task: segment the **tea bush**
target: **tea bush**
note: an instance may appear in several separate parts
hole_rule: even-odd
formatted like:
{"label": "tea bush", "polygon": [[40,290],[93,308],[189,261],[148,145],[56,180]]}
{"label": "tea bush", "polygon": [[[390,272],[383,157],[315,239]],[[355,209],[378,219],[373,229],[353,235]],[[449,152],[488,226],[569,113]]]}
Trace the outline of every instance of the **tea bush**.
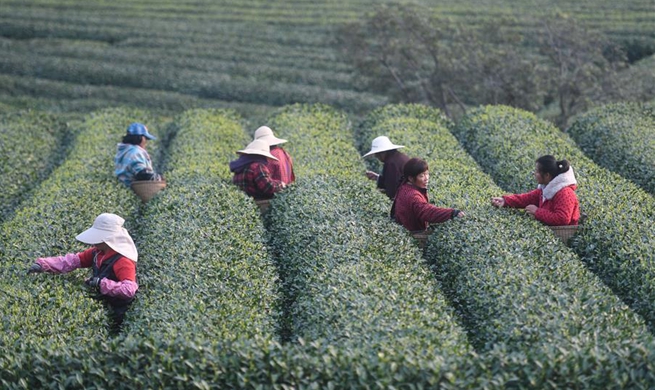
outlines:
{"label": "tea bush", "polygon": [[126,109],[117,109],[97,112],[88,116],[75,131],[78,135],[67,159],[35,190],[31,199],[21,205],[21,209],[1,226],[0,263],[0,288],[6,296],[0,302],[4,320],[0,344],[9,350],[23,344],[46,345],[54,350],[65,344],[79,345],[98,337],[106,337],[107,317],[98,303],[88,297],[89,293],[83,283],[89,272],[80,271],[58,276],[47,274],[26,275],[25,272],[37,257],[61,255],[85,249],[84,245],[75,240],[75,236],[90,227],[97,215],[106,211],[117,214],[126,219],[126,229],[131,230],[140,201],[113,176],[115,146],[129,124],[138,118],[151,123],[146,112]]}
{"label": "tea bush", "polygon": [[[94,308],[88,308],[83,294],[71,294],[71,276],[30,279],[18,275],[33,258],[17,250],[28,238],[26,226],[39,227],[30,220],[2,225],[2,288],[7,289],[10,282],[27,284],[32,290],[52,279],[68,288],[49,296],[47,303],[31,301],[26,287],[13,305],[2,290],[3,328],[0,359],[0,384],[7,389],[44,388],[274,388],[441,388],[445,389],[566,388],[651,388],[655,386],[655,349],[652,341],[643,337],[638,344],[627,339],[608,348],[565,348],[558,338],[527,351],[517,351],[513,344],[498,343],[482,354],[471,349],[450,305],[408,235],[385,219],[390,202],[364,181],[362,164],[352,144],[348,144],[350,128],[344,116],[324,107],[295,106],[282,111],[270,124],[277,134],[290,140],[285,146],[295,158],[299,182],[274,198],[266,220],[281,276],[280,285],[290,306],[282,312],[294,323],[292,342],[282,343],[271,336],[275,277],[262,240],[263,231],[253,202],[226,182],[228,155],[248,141],[233,115],[222,111],[194,110],[177,117],[166,173],[168,187],[140,210],[141,216],[128,219],[140,250],[139,274],[141,290],[126,319],[126,333],[108,339]],[[89,214],[66,225],[51,223],[52,228],[68,229],[54,238],[72,243],[75,234],[88,226],[96,212],[78,200],[78,209],[68,207],[67,213]],[[21,303],[46,318],[38,320],[24,308],[20,314],[49,327],[36,330],[7,315]],[[449,171],[471,169],[471,189],[489,179],[457,153],[453,154],[462,165]],[[592,286],[579,286],[582,313],[592,316],[594,307],[613,303],[597,303],[583,295],[596,292]],[[74,316],[68,306],[60,323],[47,318],[56,314],[48,308],[67,299],[78,305]],[[625,326],[625,335],[637,329],[616,307],[605,320]],[[109,199],[122,198],[119,209],[134,212],[136,199],[114,196],[108,177],[104,187]],[[70,169],[93,147],[76,147],[63,167]],[[412,130],[433,130],[441,140],[443,129],[423,117]],[[617,334],[611,327],[608,335],[590,333],[586,339],[610,340]],[[495,259],[499,282],[510,279],[499,274],[512,272]],[[65,179],[59,169],[39,189]],[[524,300],[526,308],[537,306],[543,299],[531,296]],[[93,139],[95,120],[79,139]],[[380,130],[397,124],[372,118]],[[528,225],[525,236],[541,232],[538,224]],[[566,319],[571,312],[564,310],[562,321],[573,326],[580,318]],[[562,285],[544,275],[551,291]],[[5,239],[15,230],[19,235],[5,246]],[[6,265],[8,251],[19,260]],[[495,214],[508,219],[514,214],[497,210]],[[466,224],[451,224],[453,235]],[[543,263],[527,255],[525,262]],[[442,141],[449,151],[456,152],[454,146]],[[121,116],[117,114],[110,122],[119,124]],[[563,259],[571,254],[561,245]],[[551,302],[552,308],[561,308],[561,302]],[[431,247],[440,248],[433,235]],[[482,284],[471,278],[471,288]],[[481,195],[472,194],[470,205]],[[444,185],[431,188],[433,195]],[[448,200],[447,191],[438,196]],[[46,234],[40,227],[33,233]]]}
{"label": "tea bush", "polygon": [[634,103],[622,103],[602,106],[580,116],[576,120],[567,131],[580,148],[597,164],[633,181],[652,194],[655,194],[655,109],[650,106]]}
{"label": "tea bush", "polygon": [[400,228],[387,219],[388,202],[382,194],[365,194],[363,165],[354,147],[349,123],[343,115],[323,106],[295,106],[286,109],[272,120],[271,125],[278,136],[290,140],[284,146],[294,158],[298,181],[287,191],[274,198],[269,215],[269,230],[287,295],[290,338],[326,343],[342,350],[361,349],[363,353],[405,356],[408,361],[419,359],[433,359],[443,355],[458,355],[468,350],[468,343],[419,252],[407,236],[400,234]]}
{"label": "tea bush", "polygon": [[588,216],[587,221],[572,242],[573,248],[584,262],[633,309],[643,316],[651,330],[655,329],[655,271],[654,264],[655,230],[651,227],[655,216],[655,201],[652,196],[631,182],[595,164],[575,145],[573,141],[550,124],[524,111],[498,106],[487,106],[470,112],[454,129],[454,133],[464,146],[504,190],[512,192],[524,192],[535,186],[531,173],[534,169],[536,160],[540,155],[550,154],[570,161],[579,182],[577,193],[581,208]]}
{"label": "tea bush", "polygon": [[400,106],[381,109],[371,113],[364,123],[369,127],[359,130],[366,140],[385,134],[398,143],[406,145],[411,154],[426,159],[430,167],[430,195],[436,205],[461,209],[466,213],[466,218],[435,225],[434,232],[430,237],[426,255],[456,308],[460,311],[475,345],[482,350],[489,350],[496,344],[504,344],[506,349],[528,353],[543,346],[559,345],[565,349],[578,351],[581,355],[592,349],[611,351],[613,347],[628,342],[639,342],[650,339],[642,320],[631,311],[579,261],[578,257],[555,238],[548,228],[510,212],[493,208],[488,199],[500,190],[461,147],[449,130],[451,124],[440,116],[437,110],[419,106]]}
{"label": "tea bush", "polygon": [[27,199],[30,191],[49,175],[52,171],[65,157],[67,152],[66,147],[71,140],[72,136],[65,122],[61,121],[55,115],[40,113],[32,111],[23,111],[11,114],[1,115],[0,120],[0,189],[0,221],[7,219],[22,200]]}
{"label": "tea bush", "polygon": [[216,342],[237,338],[274,337],[276,316],[276,270],[266,251],[263,226],[256,205],[239,190],[227,182],[230,176],[227,163],[234,155],[234,151],[243,148],[248,139],[234,113],[210,110],[190,110],[176,118],[176,134],[170,146],[166,177],[168,187],[149,203],[142,217],[138,241],[143,254],[140,263],[140,294],[126,325],[128,333],[138,338],[158,337],[165,340],[179,338],[189,343],[201,343],[204,339]]}

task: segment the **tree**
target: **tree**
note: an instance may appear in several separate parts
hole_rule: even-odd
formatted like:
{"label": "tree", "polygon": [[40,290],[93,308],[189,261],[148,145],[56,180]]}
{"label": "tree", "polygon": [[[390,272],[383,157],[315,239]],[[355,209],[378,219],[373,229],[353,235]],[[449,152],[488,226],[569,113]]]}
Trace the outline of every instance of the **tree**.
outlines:
{"label": "tree", "polygon": [[566,128],[569,118],[577,113],[587,109],[591,101],[600,95],[612,95],[618,93],[618,85],[612,82],[617,71],[627,65],[627,60],[624,52],[600,33],[587,30],[577,24],[573,19],[563,15],[558,15],[544,20],[543,29],[537,38],[540,51],[548,59],[552,69],[550,81],[551,88],[559,106],[559,115],[555,123],[561,128]]}
{"label": "tree", "polygon": [[476,29],[440,19],[424,8],[408,5],[388,5],[382,7],[361,22],[352,23],[344,26],[338,31],[336,41],[341,52],[371,89],[389,95],[393,100],[405,102],[419,102],[439,107],[449,116],[453,117],[450,107],[456,105],[465,112],[467,105],[492,104],[506,104],[527,109],[534,110],[541,106],[543,99],[539,66],[516,49],[522,38],[515,34],[509,34],[503,29],[500,21]]}

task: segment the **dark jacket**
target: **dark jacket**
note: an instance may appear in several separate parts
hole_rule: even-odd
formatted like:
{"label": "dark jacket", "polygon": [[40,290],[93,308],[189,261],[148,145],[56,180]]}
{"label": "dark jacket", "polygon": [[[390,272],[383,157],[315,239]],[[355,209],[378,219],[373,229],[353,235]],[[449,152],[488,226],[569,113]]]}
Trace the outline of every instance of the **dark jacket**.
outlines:
{"label": "dark jacket", "polygon": [[378,178],[377,183],[377,187],[383,189],[386,195],[392,200],[394,199],[395,195],[403,174],[403,168],[405,164],[409,159],[408,156],[396,150],[390,150],[388,153],[384,163],[382,172]]}

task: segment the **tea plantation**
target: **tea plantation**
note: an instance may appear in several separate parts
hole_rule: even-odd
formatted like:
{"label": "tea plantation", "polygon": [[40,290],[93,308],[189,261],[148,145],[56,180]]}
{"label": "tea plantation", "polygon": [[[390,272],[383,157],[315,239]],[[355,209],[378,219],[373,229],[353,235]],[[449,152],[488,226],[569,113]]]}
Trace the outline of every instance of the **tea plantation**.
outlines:
{"label": "tea plantation", "polygon": [[[231,184],[227,164],[249,140],[251,131],[235,111],[194,109],[168,119],[130,108],[97,111],[69,125],[65,159],[38,183],[2,224],[0,295],[2,308],[0,378],[3,388],[397,388],[526,388],[648,388],[655,385],[653,326],[653,264],[652,195],[590,161],[568,140],[528,114],[501,107],[482,108],[455,126],[437,110],[417,105],[396,105],[374,110],[355,126],[344,113],[325,105],[291,105],[278,110],[268,121],[294,159],[298,181],[271,201],[270,209],[262,216],[254,202]],[[59,276],[24,273],[35,257],[61,254],[85,248],[73,239],[104,210],[122,215],[139,248],[139,292],[120,334],[108,332],[109,317],[83,286],[85,270]],[[368,168],[360,156],[377,134],[387,134],[397,143],[407,145],[406,153],[427,158],[432,174],[430,193],[434,204],[463,209],[468,217],[436,226],[423,252],[409,234],[388,219],[389,202],[362,174]],[[493,209],[487,200],[507,187],[522,190],[532,185],[526,176],[536,154],[547,135],[556,153],[570,157],[580,178],[580,199],[590,218],[569,249],[546,228],[514,211]],[[170,185],[146,205],[112,176],[114,145],[132,119],[141,117],[160,138],[149,147]],[[29,113],[17,115],[2,130],[17,135],[28,125],[49,127]],[[506,153],[503,160],[492,160],[493,154],[520,141],[526,153]],[[643,213],[620,212],[621,219],[602,205],[610,203],[614,208],[638,206]],[[20,165],[20,156],[9,154],[6,165]],[[610,179],[613,191],[601,191]],[[514,135],[498,138],[506,130]]]}
{"label": "tea plantation", "polygon": [[[358,20],[388,1],[357,0],[149,1],[0,0],[0,383],[1,389],[527,389],[655,389],[655,111],[653,104],[624,102],[602,105],[573,118],[563,130],[529,112],[499,105],[472,107],[455,122],[436,109],[416,104],[393,104],[391,97],[369,90],[334,46],[335,32],[343,23]],[[654,6],[652,0],[574,2],[567,0],[416,0],[442,18],[474,27],[502,19],[513,33],[535,31],[534,18],[554,11],[629,47],[655,51]],[[36,258],[78,252],[87,247],[74,239],[103,211],[121,215],[139,250],[137,295],[119,332],[112,329],[109,314],[84,285],[88,269],[61,275],[25,273]],[[464,210],[466,217],[435,225],[423,249],[407,230],[389,220],[390,202],[363,173],[382,170],[378,160],[361,158],[378,135],[387,135],[410,156],[425,158],[431,171],[429,194],[432,204]],[[490,197],[534,189],[534,160],[545,153],[570,160],[578,180],[577,196],[587,219],[567,245],[521,210],[492,208]],[[297,181],[275,196],[265,212],[233,184],[228,165],[261,124],[270,126],[293,158]],[[158,137],[147,146],[157,171],[167,179],[167,187],[146,204],[114,178],[114,153],[128,125],[138,120]],[[621,76],[644,81],[640,93],[651,96],[653,54]]]}
{"label": "tea plantation", "polygon": [[[180,112],[193,107],[233,108],[246,115],[263,116],[273,108],[297,102],[324,103],[352,112],[362,113],[388,103],[388,97],[365,89],[363,80],[353,76],[352,67],[339,54],[332,43],[336,29],[341,25],[361,18],[388,1],[358,0],[339,1],[325,0],[260,0],[182,1],[160,0],[137,1],[25,0],[0,0],[0,109],[31,108],[60,112],[84,112],[119,105]],[[434,11],[440,18],[463,22],[473,27],[490,20],[507,20],[515,31],[524,33],[537,29],[534,17],[555,12],[575,17],[582,25],[601,32],[626,47],[638,47],[652,54],[655,49],[654,10],[652,0],[574,2],[567,0],[493,0],[416,0]]]}

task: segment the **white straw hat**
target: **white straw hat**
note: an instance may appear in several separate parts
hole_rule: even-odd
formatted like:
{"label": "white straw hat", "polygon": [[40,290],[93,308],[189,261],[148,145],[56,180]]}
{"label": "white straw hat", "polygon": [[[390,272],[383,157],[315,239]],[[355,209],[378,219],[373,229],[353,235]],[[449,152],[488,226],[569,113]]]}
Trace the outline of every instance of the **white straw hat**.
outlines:
{"label": "white straw hat", "polygon": [[271,146],[272,146],[288,142],[287,140],[278,138],[274,135],[272,130],[266,126],[261,126],[256,130],[254,135],[254,139],[258,140],[263,140],[267,142]]}
{"label": "white straw hat", "polygon": [[372,146],[370,151],[361,157],[366,157],[370,155],[386,151],[398,149],[405,147],[402,145],[396,145],[391,142],[388,137],[384,136],[379,136],[372,141]]}
{"label": "white straw hat", "polygon": [[244,154],[250,154],[261,155],[274,160],[279,160],[270,153],[270,148],[269,144],[265,141],[260,139],[256,139],[247,145],[245,149],[237,151],[237,153]]}
{"label": "white straw hat", "polygon": [[76,236],[76,239],[84,243],[91,245],[102,243],[106,243],[111,249],[137,263],[138,257],[137,250],[133,241],[127,230],[123,227],[124,219],[117,215],[108,213],[103,213],[96,218],[91,228]]}

